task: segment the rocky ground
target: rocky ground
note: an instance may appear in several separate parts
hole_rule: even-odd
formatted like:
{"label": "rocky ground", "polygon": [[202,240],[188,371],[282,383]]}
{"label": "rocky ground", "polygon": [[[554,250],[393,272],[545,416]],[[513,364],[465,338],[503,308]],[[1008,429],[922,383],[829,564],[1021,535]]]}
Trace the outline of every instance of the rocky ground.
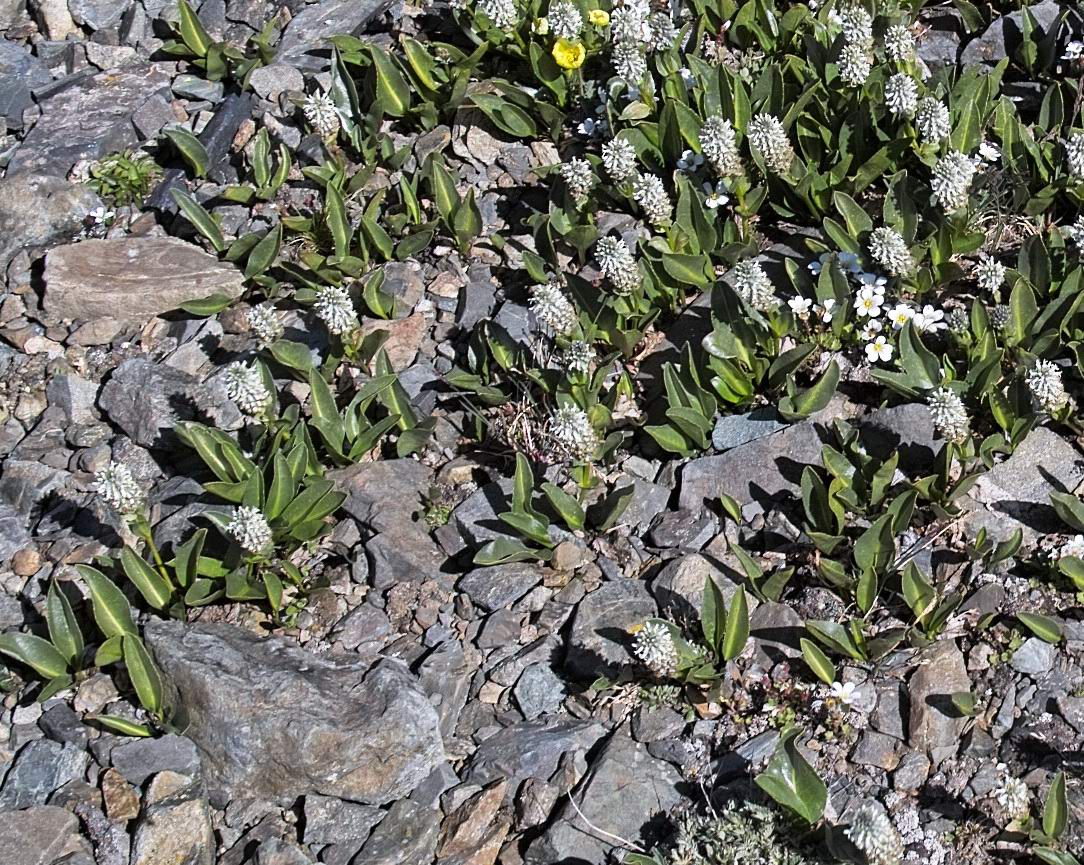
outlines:
{"label": "rocky ground", "polygon": [[[186,191],[212,212],[225,239],[272,236],[281,219],[312,217],[321,188],[308,173],[344,154],[352,173],[368,163],[344,141],[324,147],[301,103],[333,85],[328,39],[350,33],[387,47],[445,26],[446,8],[375,0],[211,0],[193,6],[211,39],[241,46],[275,23],[274,61],[222,81],[163,47],[180,12],[167,0],[0,0],[0,259],[6,287],[0,301],[0,631],[57,638],[49,587],[63,591],[87,640],[50,694],[40,670],[9,652],[0,687],[0,860],[18,865],[371,865],[601,864],[666,843],[683,816],[759,794],[755,784],[790,727],[829,794],[817,824],[828,836],[869,802],[888,814],[904,845],[896,859],[868,860],[838,832],[833,861],[946,865],[1020,861],[1067,863],[1084,848],[1084,618],[1074,591],[1054,588],[1050,555],[1072,539],[1049,497],[1084,485],[1084,460],[1075,423],[1044,419],[982,474],[951,511],[900,532],[897,551],[957,604],[927,637],[900,603],[864,617],[884,646],[855,656],[831,649],[832,675],[811,674],[805,623],[862,620],[854,600],[820,578],[801,512],[803,466],[818,465],[841,417],[858,430],[864,455],[900,458],[888,481],[899,490],[927,474],[944,442],[925,400],[886,395],[854,364],[832,400],[805,419],[784,420],[771,400],[711,419],[710,447],[681,458],[661,450],[638,426],[661,405],[661,365],[708,332],[707,292],[659,322],[623,361],[635,406],[610,428],[623,431],[585,502],[618,490],[624,508],[602,529],[548,526],[546,558],[485,564],[478,550],[513,533],[499,517],[513,500],[514,446],[529,453],[537,475],[569,489],[568,463],[539,458],[512,429],[532,411],[524,384],[498,407],[448,381],[476,360],[478,334],[494,323],[514,345],[539,347],[522,252],[538,249],[526,216],[544,207],[569,136],[516,138],[469,105],[428,129],[384,125],[387,144],[353,191],[393,190],[433,153],[443,153],[464,199],[472,190],[480,225],[463,242],[442,228],[429,248],[381,262],[386,317],[368,297],[356,333],[384,333],[385,369],[361,348],[325,372],[345,400],[374,375],[394,375],[424,437],[409,449],[405,427],[320,470],[343,496],[320,537],[293,546],[290,561],[303,578],[278,605],[256,592],[155,609],[110,561],[125,544],[150,556],[135,523],[104,501],[94,478],[113,463],[128,466],[145,497],[155,545],[173,555],[217,505],[201,485],[212,479],[178,425],[193,420],[237,437],[253,453],[252,416],[223,370],[261,356],[281,406],[312,414],[307,365],[268,351],[247,313],[264,298],[278,305],[288,340],[321,363],[334,343],[296,275],[317,241],[290,235],[273,254],[296,271],[260,269],[196,231],[170,190]],[[698,636],[709,579],[729,605],[746,586],[750,640],[702,687],[645,668],[634,642],[647,619],[662,618]],[[994,65],[1006,50],[1005,17],[968,35],[955,6],[926,4],[918,55],[929,67]],[[74,566],[94,564],[116,579],[146,648],[166,702],[148,706],[131,655],[108,655],[109,613]],[[249,182],[259,130],[267,130],[273,167],[289,153],[288,177],[267,195],[229,198],[228,188]],[[1035,831],[1056,780],[1064,781],[1068,826],[1048,843],[1066,859],[1034,859]],[[803,264],[814,257],[782,231],[761,246]],[[142,147],[154,161],[101,172],[102,159]],[[975,538],[1012,539],[1020,529],[1021,546],[996,562]],[[165,132],[189,131],[204,151],[191,163]],[[617,208],[598,217],[606,229],[634,230],[636,219]],[[797,568],[785,590],[761,592],[763,576]],[[1042,3],[1035,16],[1049,25],[1063,4]],[[598,271],[561,259],[597,285]],[[213,296],[211,307],[178,307]]]}

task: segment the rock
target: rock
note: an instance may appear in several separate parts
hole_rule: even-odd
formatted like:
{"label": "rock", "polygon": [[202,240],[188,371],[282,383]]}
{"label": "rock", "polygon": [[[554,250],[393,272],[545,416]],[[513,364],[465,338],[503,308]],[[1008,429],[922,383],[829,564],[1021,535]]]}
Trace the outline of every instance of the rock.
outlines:
{"label": "rock", "polygon": [[217,82],[211,81],[204,76],[188,74],[177,75],[171,84],[171,90],[176,96],[195,101],[205,101],[214,104],[221,102],[224,96],[224,85],[221,81]]}
{"label": "rock", "polygon": [[802,656],[800,640],[807,635],[804,620],[792,607],[780,603],[766,602],[760,604],[751,612],[750,621],[751,635],[760,649],[764,650],[773,661],[785,658],[794,659]]}
{"label": "rock", "polygon": [[368,865],[402,865],[431,861],[437,844],[441,821],[440,811],[424,807],[410,800],[401,800],[394,803],[383,820],[373,832],[354,861]]}
{"label": "rock", "polygon": [[205,385],[193,376],[165,365],[157,364],[143,357],[137,357],[123,362],[113,373],[100,393],[99,405],[110,421],[138,444],[144,447],[176,447],[178,442],[173,431],[178,422],[208,417],[221,429],[237,428],[243,420],[233,403],[219,401],[210,385]]}
{"label": "rock", "polygon": [[73,236],[80,230],[87,215],[101,205],[100,199],[89,187],[72,184],[60,177],[34,173],[25,173],[0,179],[0,268],[5,268],[16,253],[24,249],[45,246],[60,239]]}
{"label": "rock", "polygon": [[382,347],[393,370],[400,373],[414,362],[429,324],[424,315],[415,313],[405,318],[389,320],[364,318],[358,332],[364,337],[379,331],[385,331],[388,335]]}
{"label": "rock", "polygon": [[348,515],[377,532],[390,531],[405,525],[416,527],[415,515],[423,509],[423,503],[433,479],[432,470],[419,461],[408,459],[389,459],[370,462],[359,462],[349,467],[331,472],[328,477],[335,482],[337,489],[348,494],[342,507]]}
{"label": "rock", "polygon": [[852,761],[860,765],[874,766],[889,771],[895,769],[899,763],[903,746],[901,741],[891,736],[871,730],[866,730],[862,735],[851,756]]}
{"label": "rock", "polygon": [[912,751],[907,751],[900,761],[893,775],[893,785],[896,790],[906,792],[918,790],[928,777],[930,769],[930,761],[927,755]]}
{"label": "rock", "polygon": [[689,551],[701,550],[719,531],[719,522],[712,513],[685,508],[662,512],[652,526],[647,540],[654,546],[663,549],[677,549]]}
{"label": "rock", "polygon": [[23,746],[18,752],[0,787],[0,809],[20,809],[35,805],[44,805],[51,794],[71,781],[82,780],[89,762],[89,755],[80,747],[67,744],[62,744],[46,739],[37,739]]}
{"label": "rock", "polygon": [[[703,605],[703,595],[706,580],[710,578],[720,590],[728,604],[737,590],[739,581],[732,579],[706,556],[694,553],[669,561],[651,582],[651,592],[661,612],[666,616],[676,621],[687,620],[699,620]],[[751,611],[756,609],[756,600],[750,595],[748,600]]]}
{"label": "rock", "polygon": [[76,86],[59,89],[41,103],[43,114],[14,153],[8,167],[9,176],[30,172],[65,176],[78,161],[85,159],[93,159],[134,146],[140,141],[131,116],[141,105],[161,91],[168,91],[169,76],[157,63],[101,73],[85,78]]}
{"label": "rock", "polygon": [[112,750],[110,757],[113,767],[130,783],[140,786],[151,776],[167,770],[193,777],[198,776],[200,771],[200,759],[198,751],[191,740],[182,736],[171,734],[156,738],[139,739],[119,745]]}
{"label": "rock", "polygon": [[69,11],[67,0],[30,0],[29,6],[46,37],[50,40],[57,42],[62,42],[71,34],[78,33],[78,28]]}
{"label": "rock", "polygon": [[620,729],[607,745],[585,779],[574,793],[582,817],[567,803],[559,817],[542,836],[529,847],[524,860],[527,865],[548,865],[555,862],[572,862],[602,865],[616,848],[612,837],[602,837],[585,824],[585,820],[607,833],[650,846],[650,824],[682,801],[682,776],[675,767],[650,755],[645,745],[634,741]]}
{"label": "rock", "polygon": [[[925,22],[929,26],[918,40],[917,47],[917,57],[931,69],[935,69],[945,66],[956,66],[961,40],[958,31],[961,24],[958,14],[941,14],[939,15],[930,15]],[[947,10],[952,13],[956,10]],[[929,12],[936,10],[925,10]]]}
{"label": "rock", "polygon": [[549,665],[540,663],[528,666],[521,675],[513,690],[516,702],[525,718],[531,720],[543,714],[557,712],[565,696],[565,684]]}
{"label": "rock", "polygon": [[444,554],[426,531],[420,527],[405,527],[378,534],[366,543],[366,551],[370,560],[371,583],[378,589],[386,589],[401,582],[420,582],[439,577],[445,558]]}
{"label": "rock", "polygon": [[951,703],[951,694],[970,690],[971,686],[962,654],[953,641],[944,640],[937,643],[926,652],[909,683],[910,716],[909,721],[909,744],[915,750],[929,754],[934,765],[955,754],[963,728],[967,719],[959,713]]}
{"label": "rock", "polygon": [[[1010,51],[1010,45],[1014,45],[1020,40],[1023,29],[1023,12],[1017,11],[1010,14],[996,16],[986,31],[965,46],[960,56],[960,63],[964,68],[985,63],[994,64],[1007,57]],[[1052,0],[1045,1],[1028,7],[1040,28],[1045,32],[1049,32],[1050,27],[1058,18],[1061,11],[1061,4]]]}
{"label": "rock", "polygon": [[717,421],[712,434],[712,445],[718,451],[723,452],[775,433],[787,427],[788,423],[781,418],[773,407],[764,407],[744,414],[724,415]]}
{"label": "rock", "polygon": [[50,407],[57,407],[63,412],[65,420],[68,424],[77,424],[94,423],[98,419],[94,408],[100,385],[73,373],[56,375],[47,383],[46,392]]}
{"label": "rock", "polygon": [[277,47],[277,59],[301,65],[297,61],[312,49],[327,49],[327,40],[332,36],[345,34],[358,35],[369,21],[381,13],[388,6],[388,0],[321,0],[297,12],[286,28]]}
{"label": "rock", "polygon": [[288,64],[274,63],[255,69],[250,76],[249,83],[255,93],[261,97],[271,102],[277,102],[281,94],[287,91],[302,91],[304,87],[304,78],[301,72]]}
{"label": "rock", "polygon": [[73,813],[64,808],[43,806],[20,810],[9,810],[0,812],[0,847],[6,860],[14,865],[52,865],[67,856],[89,851],[89,844],[79,836],[79,822]]}
{"label": "rock", "polygon": [[525,779],[532,778],[547,780],[554,775],[563,756],[588,752],[606,732],[598,722],[577,720],[562,716],[550,716],[536,721],[528,721],[510,726],[494,734],[481,743],[468,762],[463,778],[469,783],[485,785],[500,779],[508,779],[510,789],[515,790]]}
{"label": "rock", "polygon": [[445,820],[437,853],[442,863],[455,856],[455,860],[473,865],[492,865],[510,826],[509,819],[497,819],[504,803],[507,790],[507,782],[500,781],[480,791],[466,800]]}
{"label": "rock", "polygon": [[869,453],[883,460],[897,452],[899,456],[899,468],[907,472],[927,470],[944,442],[936,438],[929,407],[919,402],[877,409],[860,422],[862,441]]}
{"label": "rock", "polygon": [[800,475],[805,465],[819,463],[822,442],[812,421],[804,421],[779,432],[732,449],[723,454],[698,458],[689,462],[682,468],[679,506],[699,513],[707,502],[713,502],[725,493],[744,503],[754,500],[762,503],[783,493],[798,494]]}
{"label": "rock", "polygon": [[307,795],[304,804],[304,843],[312,845],[356,843],[358,850],[372,830],[385,816],[381,809],[368,805],[346,802],[340,799],[317,795]]}
{"label": "rock", "polygon": [[420,664],[417,669],[419,687],[427,694],[438,713],[441,733],[446,740],[452,739],[461,712],[466,702],[471,684],[471,678],[474,668],[468,664],[461,643],[453,638],[443,643]]}
{"label": "rock", "polygon": [[1061,532],[1065,529],[1050,503],[1049,494],[1058,491],[1074,491],[1084,479],[1084,457],[1065,439],[1044,426],[1033,430],[1016,448],[1010,457],[980,476],[970,493],[971,498],[986,505],[996,519],[990,527],[992,537],[999,540],[1012,534],[1018,526],[1023,528],[1026,542],[1038,532],[1049,531]]}
{"label": "rock", "polygon": [[235,299],[244,292],[244,276],[236,267],[204,252],[192,244],[174,238],[124,237],[110,240],[87,240],[78,244],[55,248],[46,257],[44,304],[45,310],[59,319],[78,320],[91,319],[105,310],[125,321],[136,323],[177,308],[184,302],[219,294]]}
{"label": "rock", "polygon": [[[24,513],[21,509],[26,500],[24,492],[30,492],[18,484],[18,489],[12,490],[0,478],[0,534],[0,563],[8,562],[17,553],[33,543],[32,538],[26,526],[30,508]],[[19,626],[24,621],[19,611],[12,623],[6,623],[0,616],[0,627]],[[8,494],[15,494],[14,501],[8,501]],[[54,478],[59,477],[50,473],[49,476]],[[5,472],[11,464],[5,465]],[[31,462],[26,465],[37,465]],[[56,485],[60,485],[59,480]]]}
{"label": "rock", "polygon": [[468,546],[480,546],[496,538],[506,536],[503,523],[497,515],[509,509],[512,484],[510,478],[483,485],[464,500],[454,509],[449,523],[436,533],[442,548],[450,555],[455,555]]}
{"label": "rock", "polygon": [[23,126],[23,112],[33,105],[32,90],[52,82],[52,77],[47,67],[27,49],[11,41],[0,40],[0,118],[6,125],[9,130],[21,130]]}
{"label": "rock", "polygon": [[468,595],[475,605],[489,612],[508,607],[523,596],[542,580],[542,570],[539,565],[532,563],[512,563],[472,569],[461,578],[457,585],[458,590]]}
{"label": "rock", "polygon": [[222,624],[186,626],[178,622],[153,621],[147,624],[145,638],[171,688],[175,688],[189,716],[186,734],[200,748],[209,788],[223,797],[257,797],[289,804],[298,796],[317,793],[367,804],[383,804],[407,795],[445,759],[437,714],[402,663],[386,658],[370,666],[345,657],[312,655],[279,638],[262,640],[242,630]]}
{"label": "rock", "polygon": [[1027,639],[1013,655],[1010,663],[1013,669],[1034,678],[1041,678],[1053,668],[1056,654],[1056,650],[1054,646],[1034,636]]}
{"label": "rock", "polygon": [[114,769],[109,769],[103,774],[101,786],[106,813],[113,822],[124,823],[138,816],[140,808],[140,797],[133,787]]}
{"label": "rock", "polygon": [[215,837],[211,822],[211,813],[207,800],[194,795],[188,777],[170,772],[165,772],[155,777],[147,798],[153,802],[145,809],[132,839],[131,865],[213,865],[215,858]]}
{"label": "rock", "polygon": [[68,0],[68,6],[75,23],[95,31],[112,29],[118,24],[130,5],[131,0]]}
{"label": "rock", "polygon": [[261,843],[256,854],[255,865],[312,865],[314,860],[299,847],[277,838],[268,838]]}
{"label": "rock", "polygon": [[621,514],[619,522],[628,526],[633,534],[638,534],[648,527],[666,508],[672,493],[669,487],[638,478],[632,479],[633,494],[625,511]]}
{"label": "rock", "polygon": [[569,637],[565,665],[573,675],[586,679],[593,679],[603,675],[614,677],[633,662],[630,654],[631,638],[629,629],[658,614],[655,602],[642,582],[636,579],[605,583],[597,590],[587,595],[577,608]]}

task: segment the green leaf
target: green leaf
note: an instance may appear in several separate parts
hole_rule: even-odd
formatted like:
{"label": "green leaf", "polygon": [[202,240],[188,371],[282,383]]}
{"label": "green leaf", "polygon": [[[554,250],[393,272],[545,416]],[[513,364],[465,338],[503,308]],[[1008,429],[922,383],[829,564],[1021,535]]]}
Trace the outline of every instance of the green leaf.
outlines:
{"label": "green leaf", "polygon": [[410,110],[410,88],[405,78],[392,61],[388,53],[374,43],[369,43],[367,47],[375,68],[376,95],[385,114],[394,117],[402,117]]}
{"label": "green leaf", "polygon": [[121,550],[121,564],[126,575],[144,598],[154,609],[163,610],[170,604],[173,594],[173,588],[170,584],[160,573],[127,545]]}
{"label": "green leaf", "polygon": [[174,572],[178,581],[182,587],[187,588],[195,583],[198,572],[199,558],[202,552],[207,532],[207,528],[200,528],[185,543],[176,549],[173,564]]}
{"label": "green leaf", "polygon": [[1015,617],[1036,636],[1048,643],[1055,644],[1060,642],[1063,636],[1062,629],[1059,623],[1053,618],[1040,614],[1017,612]]}
{"label": "green leaf", "polygon": [[551,505],[561,517],[569,528],[575,530],[580,530],[584,528],[586,516],[582,507],[574,497],[550,482],[546,482],[541,485],[542,491]]}
{"label": "green leaf", "polygon": [[325,223],[333,239],[336,260],[343,260],[349,255],[352,235],[344,201],[341,191],[329,184],[325,191],[325,206],[324,215]]}
{"label": "green leaf", "polygon": [[31,634],[12,632],[0,635],[0,652],[14,658],[32,669],[44,678],[49,679],[65,676],[68,671],[68,664],[64,657],[49,641]]}
{"label": "green leaf", "polygon": [[468,191],[467,197],[459,202],[452,216],[452,231],[458,244],[461,249],[466,249],[472,241],[481,234],[483,225],[480,211],[475,200],[474,188]]}
{"label": "green leaf", "polygon": [[1068,525],[1077,531],[1084,532],[1084,503],[1073,494],[1056,492],[1050,494],[1050,501],[1060,519]]}
{"label": "green leaf", "polygon": [[857,204],[854,199],[842,192],[835,192],[832,197],[835,208],[844,219],[850,236],[856,240],[860,239],[861,235],[873,230],[873,223],[871,219],[861,206]]}
{"label": "green leaf", "polygon": [[53,646],[65,659],[69,668],[77,668],[85,649],[84,640],[73,610],[67,598],[54,578],[50,585],[46,601],[46,617],[50,640]]}
{"label": "green leaf", "polygon": [[705,578],[703,592],[703,605],[701,615],[701,626],[705,641],[710,649],[718,655],[722,657],[722,648],[727,630],[727,612],[724,598],[719,588],[710,575]]}
{"label": "green leaf", "polygon": [[245,268],[244,274],[246,279],[252,279],[266,272],[276,260],[280,251],[283,231],[282,223],[280,223],[272,229],[258,242],[249,255]]}
{"label": "green leaf", "polygon": [[1048,791],[1044,804],[1042,818],[1043,833],[1050,839],[1058,839],[1065,831],[1068,819],[1068,809],[1065,776],[1063,771],[1059,771],[1055,776]]}
{"label": "green leaf", "polygon": [[1059,851],[1046,847],[1035,847],[1033,851],[1037,858],[1046,865],[1081,865],[1080,861],[1074,856],[1067,852]]}
{"label": "green leaf", "polygon": [[102,632],[108,638],[117,637],[129,634],[137,635],[138,631],[132,618],[128,602],[121,590],[106,576],[93,567],[80,564],[75,567],[86,583],[90,592],[94,618]]}
{"label": "green leaf", "polygon": [[213,294],[203,298],[182,303],[179,308],[192,315],[199,317],[208,317],[228,308],[235,299],[229,295],[221,294]]}
{"label": "green leaf", "polygon": [[209,164],[209,156],[203,144],[192,134],[182,129],[166,129],[163,134],[167,137],[198,178],[205,177]]}
{"label": "green leaf", "polygon": [[603,499],[588,508],[589,517],[598,532],[607,532],[616,524],[633,498],[636,488],[631,484],[624,487],[616,489]]}
{"label": "green leaf", "polygon": [[756,784],[782,806],[794,812],[808,824],[813,825],[822,817],[827,800],[827,789],[813,768],[800,753],[796,741],[800,731],[795,729],[785,734],[781,739],[765,770],[755,777]]}
{"label": "green leaf", "polygon": [[153,737],[153,731],[149,726],[120,716],[104,715],[88,715],[87,720],[100,724],[123,735],[135,737]]}
{"label": "green leaf", "polygon": [[300,372],[307,373],[313,368],[312,356],[309,347],[302,343],[280,339],[271,345],[269,350],[273,358],[282,365]]}
{"label": "green leaf", "polygon": [[154,716],[160,715],[163,707],[163,687],[161,677],[154,663],[140,638],[135,634],[123,636],[123,650],[125,665],[134,688],[142,706]]}
{"label": "green leaf", "polygon": [[838,364],[834,359],[829,366],[817,381],[809,388],[796,394],[782,397],[778,405],[778,411],[787,420],[794,421],[804,419],[826,407],[835,393],[839,381],[840,373]]}
{"label": "green leaf", "polygon": [[203,58],[207,55],[212,39],[186,0],[179,0],[178,6],[179,16],[179,25],[178,29],[183,42],[196,57]]}
{"label": "green leaf", "polygon": [[722,657],[726,660],[732,660],[740,655],[747,643],[750,631],[749,612],[744,587],[740,585],[731,600],[731,606],[727,616],[726,628],[722,646]]}
{"label": "green leaf", "polygon": [[517,513],[534,513],[531,503],[534,485],[534,476],[529,462],[523,453],[517,452],[513,487],[512,510]]}
{"label": "green leaf", "polygon": [[533,550],[525,546],[522,542],[506,538],[497,538],[483,546],[474,556],[474,563],[483,566],[533,560],[544,558],[539,551]]}
{"label": "green leaf", "polygon": [[171,195],[183,214],[196,229],[210,242],[217,253],[223,253],[226,249],[226,244],[221,229],[210,213],[204,208],[187,192],[176,188],[170,190]]}
{"label": "green leaf", "polygon": [[799,640],[805,662],[815,674],[826,684],[830,685],[836,681],[836,668],[820,648],[815,643],[804,637]]}
{"label": "green leaf", "polygon": [[122,645],[123,635],[118,635],[109,638],[100,645],[95,653],[94,666],[103,668],[120,661],[123,656]]}

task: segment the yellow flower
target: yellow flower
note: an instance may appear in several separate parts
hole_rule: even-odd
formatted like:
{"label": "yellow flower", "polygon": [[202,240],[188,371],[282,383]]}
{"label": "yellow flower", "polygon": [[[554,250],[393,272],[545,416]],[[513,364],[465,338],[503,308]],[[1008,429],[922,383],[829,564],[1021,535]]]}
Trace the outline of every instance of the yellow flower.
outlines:
{"label": "yellow flower", "polygon": [[610,16],[606,11],[599,9],[595,9],[588,12],[588,19],[590,23],[596,26],[601,27],[607,26],[610,22]]}
{"label": "yellow flower", "polygon": [[586,50],[582,44],[563,38],[558,38],[552,50],[552,55],[559,66],[566,69],[576,69],[582,66],[586,56]]}

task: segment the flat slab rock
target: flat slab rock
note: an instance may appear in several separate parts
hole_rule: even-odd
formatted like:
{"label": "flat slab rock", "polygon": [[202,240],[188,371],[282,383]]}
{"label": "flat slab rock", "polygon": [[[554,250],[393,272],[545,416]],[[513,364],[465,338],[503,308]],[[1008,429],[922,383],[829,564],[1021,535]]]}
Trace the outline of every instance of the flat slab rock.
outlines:
{"label": "flat slab rock", "polygon": [[371,665],[344,656],[316,656],[277,638],[264,639],[228,624],[189,625],[158,620],[147,625],[146,641],[186,713],[185,733],[201,751],[207,784],[214,802],[244,797],[291,803],[299,796],[315,793],[379,806],[406,796],[445,760],[437,713],[403,663],[386,659]]}
{"label": "flat slab rock", "polygon": [[219,260],[191,244],[175,238],[130,238],[91,240],[54,249],[46,256],[44,306],[47,312],[61,319],[87,320],[104,315],[127,321],[142,321],[176,308],[182,303],[216,294],[228,295],[233,300],[244,291],[244,275],[232,265]]}

